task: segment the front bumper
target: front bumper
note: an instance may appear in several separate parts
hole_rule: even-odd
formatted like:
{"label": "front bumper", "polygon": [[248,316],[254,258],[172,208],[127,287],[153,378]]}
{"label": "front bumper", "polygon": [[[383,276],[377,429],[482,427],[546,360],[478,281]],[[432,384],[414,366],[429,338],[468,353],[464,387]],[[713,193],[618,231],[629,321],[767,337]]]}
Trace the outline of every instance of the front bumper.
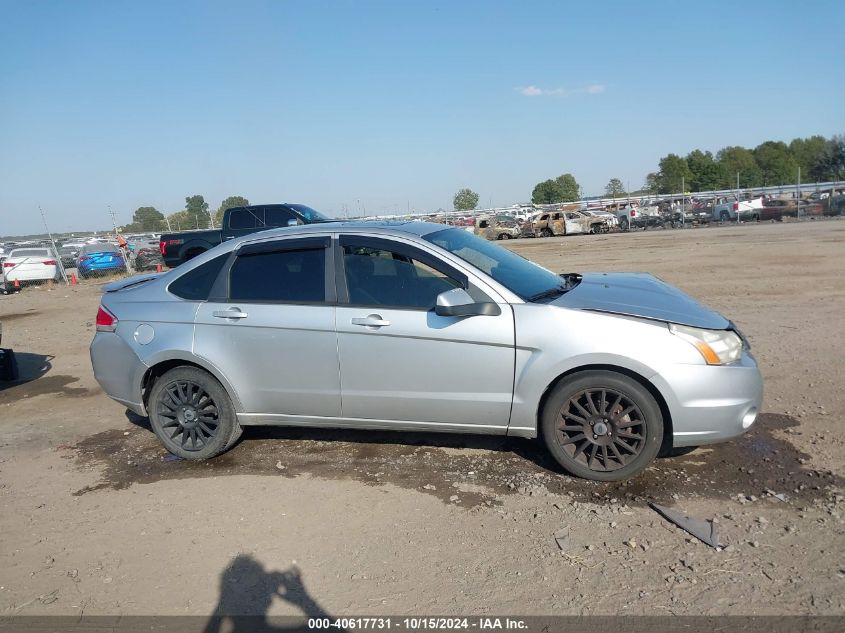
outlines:
{"label": "front bumper", "polygon": [[138,357],[130,346],[120,336],[110,332],[97,332],[90,346],[90,354],[95,378],[108,396],[124,405],[137,414],[145,416],[146,412],[140,390],[144,374],[148,368]]}
{"label": "front bumper", "polygon": [[671,369],[653,376],[651,380],[665,398],[672,419],[673,431],[673,446],[679,447],[704,445],[726,441],[741,435],[750,429],[762,405],[763,391],[762,377],[752,356],[746,352],[738,362],[723,366],[693,365],[673,365]]}

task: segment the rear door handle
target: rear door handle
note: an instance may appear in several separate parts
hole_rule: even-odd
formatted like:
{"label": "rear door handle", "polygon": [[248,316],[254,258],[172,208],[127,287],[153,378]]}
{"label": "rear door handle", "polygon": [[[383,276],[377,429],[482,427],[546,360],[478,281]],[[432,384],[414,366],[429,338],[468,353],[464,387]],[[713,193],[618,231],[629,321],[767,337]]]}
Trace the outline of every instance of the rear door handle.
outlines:
{"label": "rear door handle", "polygon": [[382,319],[380,315],[376,314],[372,314],[362,318],[352,318],[350,322],[354,325],[376,328],[384,327],[390,325],[390,321]]}
{"label": "rear door handle", "polygon": [[213,311],[212,314],[215,317],[219,318],[238,319],[242,319],[248,317],[247,313],[240,311],[240,308],[234,307],[226,310]]}

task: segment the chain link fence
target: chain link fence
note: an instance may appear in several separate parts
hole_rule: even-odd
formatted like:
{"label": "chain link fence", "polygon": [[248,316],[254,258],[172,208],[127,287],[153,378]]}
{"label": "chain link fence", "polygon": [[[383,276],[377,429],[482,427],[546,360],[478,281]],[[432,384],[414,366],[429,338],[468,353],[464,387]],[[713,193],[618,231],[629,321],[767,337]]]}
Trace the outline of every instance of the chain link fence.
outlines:
{"label": "chain link fence", "polygon": [[7,294],[35,288],[50,289],[72,285],[100,284],[137,274],[162,270],[163,263],[157,240],[128,241],[121,245],[110,242],[91,244],[67,244],[54,246],[48,242],[37,245],[6,249],[0,261],[0,292]]}

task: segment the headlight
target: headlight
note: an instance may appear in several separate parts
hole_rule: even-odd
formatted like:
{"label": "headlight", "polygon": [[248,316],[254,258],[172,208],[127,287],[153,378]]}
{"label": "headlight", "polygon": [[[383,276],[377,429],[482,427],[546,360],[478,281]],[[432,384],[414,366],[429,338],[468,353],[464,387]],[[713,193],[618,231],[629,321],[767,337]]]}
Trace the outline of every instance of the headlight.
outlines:
{"label": "headlight", "polygon": [[719,365],[731,363],[740,359],[743,348],[742,340],[736,333],[730,330],[709,330],[674,324],[670,324],[669,328],[671,332],[695,346],[709,365]]}

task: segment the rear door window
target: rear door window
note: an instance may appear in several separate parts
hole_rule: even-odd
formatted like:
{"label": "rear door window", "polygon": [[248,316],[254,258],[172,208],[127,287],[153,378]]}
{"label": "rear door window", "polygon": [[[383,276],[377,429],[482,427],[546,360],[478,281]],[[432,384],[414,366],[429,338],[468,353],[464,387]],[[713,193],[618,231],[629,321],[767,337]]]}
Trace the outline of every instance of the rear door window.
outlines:
{"label": "rear door window", "polygon": [[231,210],[229,217],[229,228],[234,230],[253,229],[264,226],[263,208],[259,207],[252,208],[240,208]]}
{"label": "rear door window", "polygon": [[326,248],[321,246],[304,246],[300,248],[293,248],[288,244],[278,247],[286,250],[273,250],[273,245],[251,252],[239,253],[231,268],[229,280],[229,301],[294,303],[322,303],[326,301]]}

